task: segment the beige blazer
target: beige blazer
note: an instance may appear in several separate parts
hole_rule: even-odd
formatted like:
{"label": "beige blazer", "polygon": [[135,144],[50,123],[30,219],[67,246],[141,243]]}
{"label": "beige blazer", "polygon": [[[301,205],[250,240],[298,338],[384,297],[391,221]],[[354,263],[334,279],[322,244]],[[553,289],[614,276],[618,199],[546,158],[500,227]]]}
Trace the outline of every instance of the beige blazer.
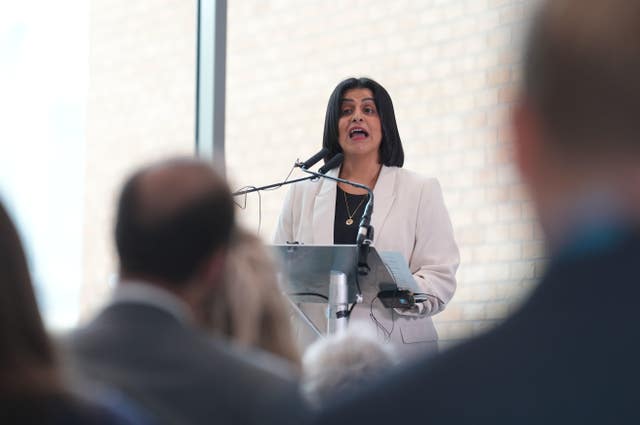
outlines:
{"label": "beige blazer", "polygon": [[[374,306],[376,318],[385,329],[390,332],[392,341],[406,344],[437,341],[437,333],[430,317],[443,310],[455,292],[456,284],[455,274],[459,263],[459,252],[454,239],[451,222],[443,200],[441,187],[435,178],[426,178],[401,168],[383,166],[374,189],[375,202],[372,218],[374,230],[374,246],[380,251],[398,251],[404,256],[418,285],[429,298],[418,312],[403,312],[386,310],[377,302]],[[295,183],[286,196],[274,239],[274,243],[298,242],[306,244],[333,245],[336,190],[336,183],[327,179]],[[369,316],[370,306],[357,306],[352,315],[352,319],[361,318],[372,321]],[[337,178],[340,169],[334,169],[327,174]]]}

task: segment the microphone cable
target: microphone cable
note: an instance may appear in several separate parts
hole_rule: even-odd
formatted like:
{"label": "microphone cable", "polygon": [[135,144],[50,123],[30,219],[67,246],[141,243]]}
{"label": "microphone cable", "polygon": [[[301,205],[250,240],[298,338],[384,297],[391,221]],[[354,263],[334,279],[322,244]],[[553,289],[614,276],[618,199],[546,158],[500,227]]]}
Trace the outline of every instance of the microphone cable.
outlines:
{"label": "microphone cable", "polygon": [[262,189],[265,191],[270,191],[275,190],[280,188],[287,183],[291,175],[296,167],[295,164],[294,164],[283,181],[279,185],[272,188],[266,189]]}
{"label": "microphone cable", "polygon": [[380,298],[377,296],[370,302],[370,317],[374,322],[377,328],[378,329],[383,332],[384,338],[387,343],[391,340],[391,336],[395,328],[395,319],[394,315],[395,313],[393,309],[391,309],[391,315],[392,325],[390,330],[387,329],[382,322],[377,319],[373,311],[373,307],[376,300]]}
{"label": "microphone cable", "polygon": [[286,295],[293,296],[313,296],[317,297],[322,298],[327,301],[330,299],[326,296],[322,294],[313,292],[297,292],[295,293],[289,293]]}
{"label": "microphone cable", "polygon": [[[259,235],[261,230],[262,218],[262,208],[261,191],[256,191],[258,198],[258,225],[257,234]],[[234,202],[240,209],[245,210],[247,207],[247,193],[244,196],[244,201],[242,205],[234,200]],[[237,190],[239,191],[250,189],[256,189],[256,186],[244,186],[240,188]]]}
{"label": "microphone cable", "polygon": [[[256,190],[258,198],[258,225],[257,234],[260,235],[262,222],[262,207],[261,190]],[[262,190],[267,191],[275,190],[280,188],[287,183],[296,166],[294,165],[290,170],[284,180],[278,185],[272,188]],[[247,194],[245,194],[243,204],[234,200],[234,202],[240,209],[245,210],[247,207]],[[241,191],[249,189],[257,189],[257,187],[252,185],[247,185],[236,190]]]}

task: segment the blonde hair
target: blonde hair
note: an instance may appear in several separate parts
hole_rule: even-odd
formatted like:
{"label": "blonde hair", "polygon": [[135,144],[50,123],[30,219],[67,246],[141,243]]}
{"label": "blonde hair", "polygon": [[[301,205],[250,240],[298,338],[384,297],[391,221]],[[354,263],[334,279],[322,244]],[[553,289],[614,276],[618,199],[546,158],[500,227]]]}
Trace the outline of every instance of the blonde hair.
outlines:
{"label": "blonde hair", "polygon": [[286,359],[298,366],[300,365],[300,355],[295,343],[287,302],[279,287],[277,271],[274,260],[267,248],[258,237],[239,227],[234,233],[228,252],[224,281],[216,292],[210,305],[211,309],[208,319],[211,329],[228,337],[240,345],[260,348]]}

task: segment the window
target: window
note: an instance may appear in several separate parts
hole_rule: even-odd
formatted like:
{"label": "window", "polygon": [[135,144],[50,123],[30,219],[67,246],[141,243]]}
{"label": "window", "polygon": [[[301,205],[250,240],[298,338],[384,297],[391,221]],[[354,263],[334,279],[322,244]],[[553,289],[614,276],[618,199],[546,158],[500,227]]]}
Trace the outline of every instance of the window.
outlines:
{"label": "window", "polygon": [[179,0],[164,2],[160,8],[155,1],[62,0],[54,2],[42,1],[14,2],[0,14],[0,113],[4,120],[0,132],[0,193],[18,225],[27,251],[41,308],[48,327],[67,328],[91,314],[105,299],[116,272],[112,236],[112,222],[115,197],[125,176],[134,168],[153,159],[170,154],[194,154],[196,3]]}

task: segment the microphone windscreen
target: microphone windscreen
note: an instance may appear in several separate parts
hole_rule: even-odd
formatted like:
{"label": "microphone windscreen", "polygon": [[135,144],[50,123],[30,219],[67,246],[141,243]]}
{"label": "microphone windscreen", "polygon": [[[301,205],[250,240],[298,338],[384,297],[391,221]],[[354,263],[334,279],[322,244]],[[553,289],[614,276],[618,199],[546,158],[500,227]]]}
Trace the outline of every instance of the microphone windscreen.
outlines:
{"label": "microphone windscreen", "polygon": [[314,165],[322,159],[329,153],[329,149],[327,148],[322,148],[320,151],[311,157],[303,163],[302,163],[300,167],[304,169],[308,169]]}
{"label": "microphone windscreen", "polygon": [[344,158],[344,156],[342,153],[338,153],[328,161],[325,165],[321,167],[318,171],[320,174],[324,174],[328,172],[330,170],[334,168],[335,168],[341,164]]}

